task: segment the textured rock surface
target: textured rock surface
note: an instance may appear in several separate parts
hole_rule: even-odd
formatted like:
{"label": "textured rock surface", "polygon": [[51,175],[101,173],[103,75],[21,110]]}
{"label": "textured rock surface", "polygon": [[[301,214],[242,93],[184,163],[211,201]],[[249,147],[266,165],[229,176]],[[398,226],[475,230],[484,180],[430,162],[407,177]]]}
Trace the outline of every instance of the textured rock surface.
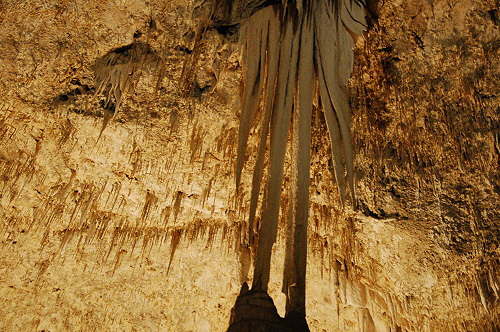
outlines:
{"label": "textured rock surface", "polygon": [[[193,5],[190,1],[73,1],[0,2],[0,277],[0,330],[126,330],[221,331],[228,327],[230,310],[240,289],[238,251],[240,231],[245,227],[248,193],[235,198],[233,172],[239,103],[240,71],[238,47],[216,31],[208,30],[198,46],[199,58],[195,59],[196,22],[191,20]],[[360,212],[341,209],[331,174],[328,145],[321,113],[316,109],[311,193],[310,256],[308,271],[308,322],[312,331],[494,331],[498,312],[499,119],[498,106],[498,14],[495,1],[394,0],[379,2],[379,23],[357,44],[355,73],[351,82]],[[106,112],[102,96],[95,96],[94,64],[108,52],[135,43],[148,44],[161,63],[142,66],[141,75],[134,75],[120,108],[97,141]],[[285,300],[280,293],[283,253],[280,241],[274,253],[270,293],[282,315]],[[184,60],[191,58],[197,70],[182,72]],[[244,174],[244,183],[249,184],[249,174]]]}

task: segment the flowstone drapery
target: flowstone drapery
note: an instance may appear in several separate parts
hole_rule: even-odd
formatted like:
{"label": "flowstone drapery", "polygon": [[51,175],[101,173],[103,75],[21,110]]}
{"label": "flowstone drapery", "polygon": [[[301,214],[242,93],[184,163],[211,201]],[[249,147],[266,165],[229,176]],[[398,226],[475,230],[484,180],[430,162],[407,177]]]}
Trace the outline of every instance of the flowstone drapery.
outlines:
{"label": "flowstone drapery", "polygon": [[[272,247],[276,240],[284,169],[284,162],[289,132],[291,137],[290,151],[292,163],[289,210],[283,212],[287,219],[287,229],[285,265],[282,290],[287,297],[285,323],[292,330],[308,330],[306,320],[305,295],[307,252],[307,224],[309,208],[309,178],[311,135],[311,115],[314,98],[319,97],[330,136],[336,179],[342,203],[349,199],[354,205],[353,149],[350,128],[351,115],[346,88],[346,83],[351,73],[353,62],[352,46],[355,36],[360,35],[366,26],[364,2],[347,0],[285,1],[279,2],[248,1],[225,1],[215,2],[211,13],[213,22],[229,24],[241,23],[242,27],[240,38],[243,50],[244,68],[244,88],[242,99],[236,168],[236,185],[239,190],[251,128],[258,127],[260,132],[255,167],[253,173],[247,236],[242,250],[247,259],[254,253],[254,270],[251,290],[244,284],[232,314],[230,331],[253,329],[260,324],[242,327],[249,320],[268,321],[268,329],[277,330],[272,324],[280,324],[272,300],[266,308],[255,309],[262,302],[269,302],[267,295]],[[261,187],[263,187],[262,212],[260,226],[256,226],[256,215]],[[268,301],[253,301],[252,297],[262,297]],[[264,172],[268,178],[263,182]],[[269,160],[265,161],[268,150]]]}

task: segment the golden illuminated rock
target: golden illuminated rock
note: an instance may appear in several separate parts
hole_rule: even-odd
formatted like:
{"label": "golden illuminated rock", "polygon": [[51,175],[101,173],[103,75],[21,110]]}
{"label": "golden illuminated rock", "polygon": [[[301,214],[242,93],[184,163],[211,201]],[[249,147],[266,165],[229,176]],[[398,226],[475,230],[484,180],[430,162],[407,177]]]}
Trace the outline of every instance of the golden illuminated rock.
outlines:
{"label": "golden illuminated rock", "polygon": [[[257,127],[251,127],[239,194],[234,189],[241,101],[242,63],[237,27],[214,28],[200,29],[199,1],[182,0],[66,1],[6,1],[0,3],[0,306],[0,331],[225,331],[245,274],[239,266],[251,271],[249,255],[240,255],[242,238],[248,228],[252,174],[260,133]],[[327,128],[320,101],[313,102],[307,281],[307,321],[311,331],[494,331],[499,328],[498,233],[499,197],[498,27],[498,11],[495,0],[448,1],[444,0],[386,0],[375,5],[378,18],[354,47],[354,70],[349,84],[354,154],[354,176],[358,210],[342,205],[336,185]],[[285,298],[282,291],[286,217],[278,220],[278,239],[273,248],[269,292],[280,316],[285,316]],[[290,185],[293,154],[286,153],[283,189]],[[286,211],[292,202],[288,190],[281,190],[280,211]],[[255,222],[260,222],[260,203]],[[106,90],[99,83],[111,83]]]}

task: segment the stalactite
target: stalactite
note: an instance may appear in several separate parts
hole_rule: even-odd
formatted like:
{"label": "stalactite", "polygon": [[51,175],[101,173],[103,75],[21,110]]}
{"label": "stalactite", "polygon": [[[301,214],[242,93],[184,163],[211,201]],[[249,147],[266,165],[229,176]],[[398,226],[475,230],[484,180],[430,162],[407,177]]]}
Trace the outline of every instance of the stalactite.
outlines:
{"label": "stalactite", "polygon": [[222,227],[222,231],[221,240],[223,243],[227,241],[228,234],[229,230],[228,231],[228,226],[229,225],[225,224]]}
{"label": "stalactite", "polygon": [[222,126],[219,132],[214,141],[215,141],[214,148],[215,146],[215,150],[217,153],[221,153],[223,151],[224,139],[224,133],[226,132],[228,125],[228,124],[226,121]]}
{"label": "stalactite", "polygon": [[35,284],[39,284],[40,281],[42,276],[45,274],[49,267],[51,263],[51,259],[46,259],[42,261],[38,263],[37,262],[38,267],[37,276],[36,274]]}
{"label": "stalactite", "polygon": [[112,202],[110,209],[112,212],[116,204],[116,202],[121,191],[122,183],[117,181],[118,182],[113,183],[111,191],[110,190],[108,198],[106,201],[104,205],[106,208],[109,199],[112,197],[113,197]]}
{"label": "stalactite", "polygon": [[[105,98],[104,109],[104,121],[98,139],[100,138],[108,123],[119,111],[124,97],[129,90],[133,90],[142,72],[150,68],[155,70],[162,64],[162,60],[155,51],[153,51],[149,45],[138,42],[112,50],[97,60],[94,65],[94,69],[96,86],[96,95],[103,94]],[[114,100],[114,109],[110,106]]]}
{"label": "stalactite", "polygon": [[[358,35],[364,30],[362,6],[352,3],[348,9],[346,3],[321,1],[313,3],[307,3],[302,7],[269,7],[261,9],[249,19],[243,27],[244,76],[245,88],[242,99],[236,169],[236,189],[239,190],[244,163],[252,148],[247,146],[254,120],[257,116],[260,102],[263,94],[261,134],[252,184],[250,207],[249,238],[252,243],[254,222],[264,165],[264,154],[269,130],[271,136],[269,146],[270,155],[269,169],[263,204],[263,221],[260,227],[254,276],[253,288],[267,291],[271,250],[276,237],[280,207],[283,212],[287,204],[280,201],[286,143],[291,120],[293,124],[292,149],[293,159],[298,162],[293,167],[293,203],[290,214],[293,218],[293,224],[300,228],[293,236],[288,236],[288,251],[293,251],[299,280],[298,292],[305,293],[305,268],[307,241],[307,223],[309,208],[309,181],[311,126],[311,116],[313,100],[313,80],[318,80],[321,99],[331,138],[338,187],[343,202],[347,196],[347,186],[354,204],[353,157],[350,130],[350,113],[345,88],[352,66],[352,40],[347,30]],[[305,313],[305,300],[293,296],[290,310]],[[283,17],[280,21],[276,16],[280,8]],[[325,217],[320,210],[319,222]],[[288,257],[287,266],[292,264]]]}
{"label": "stalactite", "polygon": [[6,235],[8,232],[13,226],[16,221],[17,220],[13,217],[9,217],[3,224],[4,227],[2,227],[2,234],[1,238],[8,238],[9,236],[8,234],[6,237]]}
{"label": "stalactite", "polygon": [[116,253],[114,267],[113,265],[112,276],[116,271],[116,269],[120,266],[122,259],[122,258],[127,252],[126,250],[122,249]]}
{"label": "stalactite", "polygon": [[142,223],[146,223],[148,218],[151,213],[156,207],[158,200],[158,199],[152,191],[148,190],[147,189],[145,201],[141,215],[140,219]]}
{"label": "stalactite", "polygon": [[169,123],[170,127],[169,132],[169,136],[172,136],[177,134],[180,126],[180,116],[177,110],[173,109],[169,114]]}
{"label": "stalactite", "polygon": [[181,229],[176,229],[172,234],[171,238],[170,257],[168,266],[167,270],[167,274],[169,273],[174,256],[180,241],[181,237],[183,234],[183,230]]}
{"label": "stalactite", "polygon": [[142,237],[141,257],[142,258],[144,258],[150,243],[152,243],[152,237],[150,232],[146,231],[145,231]]}
{"label": "stalactite", "polygon": [[120,213],[120,209],[121,207],[122,211],[124,210],[126,205],[127,205],[127,201],[124,195],[121,195],[121,199],[120,204],[119,204],[117,209],[117,213]]}
{"label": "stalactite", "polygon": [[237,132],[236,128],[232,127],[234,128],[230,128],[227,132],[226,142],[224,148],[224,153],[223,155],[224,159],[229,157],[229,164],[233,166],[232,158],[233,160],[235,149],[235,144],[236,140]]}
{"label": "stalactite", "polygon": [[205,22],[201,22],[196,30],[192,49],[193,51],[186,59],[183,64],[180,82],[179,87],[180,93],[186,96],[192,91],[194,80],[196,76],[196,69],[200,56],[205,44],[203,38],[206,32],[208,27]]}
{"label": "stalactite", "polygon": [[165,227],[169,224],[168,223],[172,209],[172,207],[171,206],[167,206],[162,210],[161,215],[161,219],[164,227]]}
{"label": "stalactite", "polygon": [[217,237],[218,231],[218,226],[216,223],[215,225],[211,225],[208,230],[208,235],[206,245],[205,247],[208,248],[212,248],[216,235]]}
{"label": "stalactite", "polygon": [[184,198],[184,193],[181,191],[177,191],[177,192],[174,197],[175,197],[175,200],[173,205],[174,221],[174,225],[177,221],[177,218],[180,212],[181,208],[182,199]]}
{"label": "stalactite", "polygon": [[189,144],[190,154],[190,163],[192,163],[194,159],[194,154],[196,153],[198,144],[199,143],[198,138],[200,127],[197,121],[193,124],[189,140],[190,140]]}
{"label": "stalactite", "polygon": [[188,242],[191,243],[199,239],[199,238],[204,236],[203,229],[203,221],[200,219],[194,219],[194,221],[188,226],[187,235]]}
{"label": "stalactite", "polygon": [[207,186],[203,191],[201,197],[201,206],[204,207],[206,202],[210,196],[213,184],[215,181],[215,177],[212,177],[209,181]]}

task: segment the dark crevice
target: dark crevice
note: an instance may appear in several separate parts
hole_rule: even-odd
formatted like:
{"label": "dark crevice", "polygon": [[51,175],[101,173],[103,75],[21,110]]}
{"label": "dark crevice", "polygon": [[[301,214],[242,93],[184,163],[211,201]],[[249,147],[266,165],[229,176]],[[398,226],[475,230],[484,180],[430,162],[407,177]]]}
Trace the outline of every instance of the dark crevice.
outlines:
{"label": "dark crevice", "polygon": [[131,44],[123,46],[122,46],[112,50],[110,53],[122,54],[123,55],[127,56],[129,51],[130,50],[131,50],[134,45],[135,44]]}
{"label": "dark crevice", "polygon": [[55,98],[56,103],[57,102],[67,102],[71,101],[77,97],[77,96],[87,94],[92,92],[95,91],[95,88],[84,84],[81,84],[79,80],[75,79],[73,79],[70,83],[74,85],[77,85],[78,87],[64,93],[62,93]]}
{"label": "dark crevice", "polygon": [[493,9],[488,11],[488,14],[490,18],[495,25],[498,25],[499,21],[498,16],[498,11],[497,9]]}
{"label": "dark crevice", "polygon": [[413,32],[411,33],[418,47],[423,50],[425,47],[424,43],[420,36],[415,32]]}
{"label": "dark crevice", "polygon": [[178,51],[182,52],[186,54],[192,54],[193,50],[190,49],[184,46],[180,45],[179,45],[174,48],[174,49]]}
{"label": "dark crevice", "polygon": [[134,32],[133,37],[135,39],[139,38],[144,34],[139,30],[138,30]]}
{"label": "dark crevice", "polygon": [[212,87],[211,85],[201,86],[200,85],[198,82],[194,82],[191,89],[190,94],[191,97],[200,98],[205,93],[209,91]]}
{"label": "dark crevice", "polygon": [[239,33],[240,25],[238,24],[235,24],[231,25],[218,25],[214,26],[214,28],[217,32],[218,33],[226,38],[231,41],[235,42],[237,41],[239,37]]}
{"label": "dark crevice", "polygon": [[385,209],[379,208],[375,211],[371,210],[364,202],[358,202],[358,206],[363,215],[371,217],[378,220],[384,220],[393,219],[406,220],[409,218],[408,217],[396,212],[394,213],[389,213],[384,210]]}
{"label": "dark crevice", "polygon": [[69,109],[69,112],[85,116],[88,116],[102,118],[103,116],[104,115],[100,112],[94,112],[77,108],[71,108],[73,109]]}

